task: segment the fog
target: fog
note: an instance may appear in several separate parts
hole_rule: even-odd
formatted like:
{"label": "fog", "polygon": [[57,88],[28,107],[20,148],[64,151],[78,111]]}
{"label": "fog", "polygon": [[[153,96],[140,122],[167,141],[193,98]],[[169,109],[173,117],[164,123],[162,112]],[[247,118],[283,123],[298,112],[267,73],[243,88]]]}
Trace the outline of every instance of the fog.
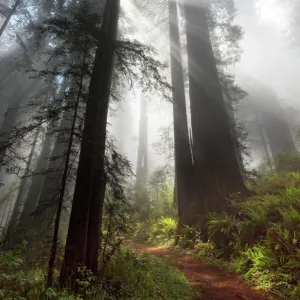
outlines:
{"label": "fog", "polygon": [[[237,11],[235,22],[243,28],[244,36],[240,44],[243,52],[240,60],[233,68],[238,83],[243,87],[244,76],[250,76],[272,88],[276,93],[282,106],[288,112],[293,111],[293,117],[286,115],[289,119],[293,118],[291,126],[295,126],[296,120],[299,116],[300,105],[298,99],[300,88],[297,75],[300,65],[299,49],[293,46],[288,35],[290,16],[289,6],[274,0],[259,0],[255,1],[235,0]],[[114,107],[115,112],[111,115],[109,123],[111,123],[110,130],[116,138],[123,153],[127,155],[134,166],[137,160],[137,142],[139,118],[139,107],[141,98],[145,97],[150,101],[149,110],[149,151],[152,169],[163,164],[165,159],[163,155],[159,155],[152,146],[159,142],[159,129],[172,126],[172,107],[164,99],[160,99],[155,95],[144,94],[137,86],[129,93],[129,83],[124,83],[122,97],[124,102]],[[122,0],[122,11],[126,20],[121,22],[124,27],[123,37],[137,40],[155,48],[159,59],[169,63],[169,51],[167,14],[162,13],[156,14],[155,19],[153,12],[145,11],[139,6],[139,2],[128,0]],[[3,60],[8,55],[9,51],[15,51],[15,42],[5,43],[5,48],[1,48]],[[8,35],[17,24],[17,19],[13,17]],[[1,102],[2,110],[6,101],[4,98]],[[7,40],[7,33],[2,37]],[[255,161],[261,158],[253,157]],[[182,33],[185,26],[181,26]],[[148,1],[140,1],[144,4]],[[243,88],[247,91],[247,85]],[[170,78],[167,71],[166,76]]]}
{"label": "fog", "polygon": [[[300,66],[300,49],[293,44],[290,32],[291,20],[291,6],[284,1],[270,0],[234,0],[237,10],[234,24],[239,25],[244,33],[240,46],[242,51],[240,60],[235,65],[226,65],[225,70],[234,75],[237,84],[249,94],[237,103],[232,104],[235,118],[243,125],[248,136],[244,142],[251,156],[244,157],[247,168],[257,167],[268,158],[274,159],[279,151],[287,151],[294,142],[299,149],[299,142],[297,138],[300,113],[300,104],[299,100],[300,88],[298,77]],[[12,106],[23,107],[38,99],[43,103],[53,103],[59,96],[61,87],[64,83],[61,75],[54,75],[50,81],[54,86],[45,92],[50,78],[38,78],[28,75],[29,69],[42,70],[47,63],[45,49],[52,50],[59,46],[59,41],[50,38],[43,44],[35,43],[36,28],[52,15],[48,12],[39,16],[34,0],[15,14],[2,36],[0,48],[2,68],[1,98],[0,103],[2,131],[7,120],[5,111]],[[116,140],[117,150],[128,158],[135,174],[137,168],[140,125],[140,107],[142,100],[147,100],[148,120],[147,146],[149,174],[159,168],[169,167],[174,168],[174,143],[173,112],[171,90],[168,97],[163,98],[157,86],[154,90],[146,89],[137,77],[129,79],[123,76],[117,86],[118,101],[111,101],[108,120],[108,132]],[[168,65],[166,68],[158,69],[164,80],[171,84],[169,23],[167,2],[162,0],[152,1],[122,0],[118,39],[135,40],[151,48],[152,59]],[[14,157],[1,168],[3,186],[0,196],[19,185],[26,170],[27,159],[31,150],[34,129],[15,143],[15,152],[3,151]],[[192,145],[191,115],[189,100],[188,59],[185,32],[186,26],[181,2],[178,2],[179,27],[186,99],[189,135],[188,139]],[[42,126],[30,171],[34,172],[45,141],[49,124],[45,121]],[[27,116],[32,116],[39,108],[32,107],[23,112],[17,112],[10,123],[29,126],[31,121]],[[273,127],[279,123],[284,135],[291,137],[282,148],[277,141],[271,141]],[[66,130],[60,127],[66,119],[61,110],[57,114],[61,116],[53,122],[57,130]],[[54,61],[51,67],[64,65],[70,54]],[[78,159],[78,144],[76,144],[74,158],[76,164]],[[226,42],[226,38],[219,36],[219,42],[212,39],[214,43]],[[76,5],[76,1],[66,1],[65,6]],[[73,191],[76,174],[68,188]],[[49,154],[54,148],[55,142],[50,141]],[[18,193],[14,193],[10,199],[14,204]],[[81,121],[77,120],[80,136],[82,128]],[[133,66],[131,70],[138,72],[138,66]],[[85,78],[81,81],[86,84],[90,79]],[[71,92],[68,86],[63,92]],[[4,215],[8,217],[6,204]],[[6,2],[1,0],[1,9]],[[142,71],[138,76],[143,77]],[[81,60],[75,57],[74,61]]]}
{"label": "fog", "polygon": [[[245,91],[249,93],[249,77],[257,80],[267,86],[275,92],[281,105],[285,111],[294,139],[296,134],[297,126],[300,115],[300,104],[298,96],[300,92],[300,87],[297,74],[300,67],[300,49],[292,45],[289,29],[291,14],[288,4],[273,0],[235,0],[237,12],[234,23],[242,27],[244,36],[240,44],[242,51],[241,59],[232,69],[238,83]],[[162,13],[158,14],[151,12],[146,12],[139,8],[134,1],[127,0],[122,2],[125,15],[139,24],[138,29],[124,35],[125,37],[137,39],[156,48],[160,59],[169,63],[169,52],[167,16]],[[150,166],[152,170],[156,167],[164,164],[164,157],[158,155],[151,145],[156,144],[160,139],[158,132],[160,128],[165,128],[172,125],[172,107],[166,104],[163,100],[154,95],[148,97],[150,101],[149,112],[149,154],[151,158]],[[137,158],[137,141],[139,118],[139,103],[144,94],[135,91],[126,96],[126,104],[122,104],[125,118],[130,115],[134,134],[124,137],[123,133],[119,132],[122,136],[122,143],[125,153],[129,155],[131,161],[135,165]],[[265,158],[265,154],[252,148],[251,141],[255,138],[249,135],[247,145],[251,153],[250,167],[256,166]],[[123,118],[121,110],[115,117],[115,119]],[[243,120],[238,116],[239,105],[237,105],[237,115],[243,124]],[[182,21],[181,32],[184,33],[184,25]],[[187,69],[185,53],[183,57]],[[141,1],[146,7],[147,1]],[[188,90],[185,95],[188,97]]]}
{"label": "fog", "polygon": [[[271,88],[277,95],[281,105],[285,110],[287,119],[291,128],[295,128],[296,123],[298,125],[300,116],[299,112],[300,106],[299,97],[300,87],[297,79],[297,75],[300,65],[299,49],[291,43],[291,36],[289,36],[289,29],[291,18],[288,3],[283,4],[278,1],[260,1],[252,2],[250,1],[236,0],[237,13],[236,24],[242,26],[244,31],[244,37],[241,43],[243,53],[240,62],[237,63],[235,70],[237,81],[247,92],[247,85],[243,80],[245,75],[250,75]],[[260,162],[263,156],[261,153],[252,153],[252,157],[255,166]],[[272,106],[268,109],[272,110]],[[295,139],[295,131],[293,134]]]}
{"label": "fog", "polygon": [[298,105],[297,99],[300,87],[297,83],[297,76],[295,76],[300,64],[299,50],[291,44],[288,35],[288,14],[276,0],[268,4],[264,4],[265,1],[257,1],[255,7],[255,11],[251,12],[251,9],[244,4],[249,1],[236,0],[237,14],[236,23],[243,27],[245,34],[241,44],[243,50],[243,54],[241,60],[237,65],[237,74],[247,73],[257,78],[263,82],[271,86],[277,93],[280,97],[289,98],[292,103]]}

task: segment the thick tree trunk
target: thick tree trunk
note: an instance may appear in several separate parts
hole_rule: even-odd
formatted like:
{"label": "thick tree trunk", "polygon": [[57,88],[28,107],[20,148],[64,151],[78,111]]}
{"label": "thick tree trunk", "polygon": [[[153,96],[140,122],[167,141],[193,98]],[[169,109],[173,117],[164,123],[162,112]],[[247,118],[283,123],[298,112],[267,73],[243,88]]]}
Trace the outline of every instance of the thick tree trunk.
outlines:
{"label": "thick tree trunk", "polygon": [[100,236],[100,232],[102,224],[102,219],[106,182],[106,176],[104,170],[106,135],[107,118],[109,105],[109,100],[111,85],[111,80],[113,68],[113,63],[114,49],[117,36],[119,14],[120,4],[120,0],[109,0],[106,4],[104,22],[103,20],[102,29],[103,34],[100,40],[104,40],[104,47],[101,47],[101,54],[98,61],[96,56],[93,75],[90,86],[90,98],[98,99],[102,104],[99,108],[99,112],[97,118],[97,123],[99,127],[99,131],[96,134],[96,145],[98,148],[96,154],[96,175],[93,184],[94,184],[91,199],[87,240],[86,265],[88,269],[92,270],[96,275],[98,272],[98,253],[101,243]]}
{"label": "thick tree trunk", "polygon": [[119,10],[120,4],[120,0],[109,0],[106,4],[102,26],[99,38],[99,43],[96,54],[92,76],[90,84],[84,128],[75,189],[63,264],[61,270],[60,281],[63,286],[70,279],[74,284],[77,274],[77,267],[84,264],[96,274],[98,270],[98,251],[100,244],[100,237],[101,215],[104,201],[105,187],[104,161],[105,153],[106,129],[109,100],[111,77],[113,62],[113,54],[116,40]]}
{"label": "thick tree trunk", "polygon": [[235,150],[235,144],[232,137],[228,113],[225,106],[219,81],[216,64],[212,48],[207,18],[208,1],[202,0],[200,1],[185,1],[184,5],[186,21],[190,95],[193,143],[193,155],[195,166],[195,183],[198,188],[199,186],[197,198],[189,208],[189,225],[193,225],[200,220],[201,221],[208,212],[221,212],[225,210],[227,202],[226,198],[231,194],[239,192],[243,193],[247,191],[242,179]]}
{"label": "thick tree trunk", "polygon": [[181,53],[181,48],[178,23],[178,18],[177,5],[176,1],[169,0],[169,19],[170,41],[171,65],[171,74],[173,90],[173,108],[174,130],[175,152],[176,196],[178,207],[179,222],[185,225],[188,221],[187,208],[190,200],[193,182],[192,178],[193,166],[189,137],[185,93],[183,71]]}
{"label": "thick tree trunk", "polygon": [[246,174],[246,170],[244,165],[242,152],[241,145],[239,141],[239,139],[236,121],[235,122],[234,109],[232,103],[232,99],[230,94],[228,90],[228,86],[226,82],[223,82],[222,87],[223,85],[223,96],[229,119],[229,121],[231,133],[232,138],[234,142],[235,150],[237,156],[237,160],[241,174],[243,175]]}
{"label": "thick tree trunk", "polygon": [[71,127],[69,135],[68,145],[66,151],[66,156],[64,160],[64,165],[61,183],[59,194],[57,202],[56,216],[54,224],[54,230],[53,234],[51,250],[48,265],[47,286],[52,286],[53,280],[53,274],[57,251],[57,246],[59,233],[59,229],[61,216],[64,200],[65,193],[69,171],[71,154],[72,154],[73,143],[74,137],[77,118],[78,114],[79,104],[82,94],[83,81],[86,56],[86,48],[85,48],[82,65],[83,65],[82,69],[80,85],[75,105],[74,113]]}

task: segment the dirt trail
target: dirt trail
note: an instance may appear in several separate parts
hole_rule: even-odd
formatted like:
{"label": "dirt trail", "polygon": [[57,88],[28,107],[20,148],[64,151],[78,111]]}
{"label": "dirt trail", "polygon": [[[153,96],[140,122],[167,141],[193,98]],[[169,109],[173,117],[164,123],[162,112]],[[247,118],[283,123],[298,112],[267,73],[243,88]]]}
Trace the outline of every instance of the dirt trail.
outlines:
{"label": "dirt trail", "polygon": [[133,246],[137,251],[144,251],[157,257],[168,258],[172,264],[180,269],[186,276],[195,290],[201,293],[202,297],[198,299],[209,300],[266,300],[271,298],[267,295],[259,292],[251,288],[245,281],[233,275],[224,273],[219,269],[205,265],[204,263],[199,260],[193,258],[192,256],[180,254],[173,252],[172,249],[158,248],[134,243]]}

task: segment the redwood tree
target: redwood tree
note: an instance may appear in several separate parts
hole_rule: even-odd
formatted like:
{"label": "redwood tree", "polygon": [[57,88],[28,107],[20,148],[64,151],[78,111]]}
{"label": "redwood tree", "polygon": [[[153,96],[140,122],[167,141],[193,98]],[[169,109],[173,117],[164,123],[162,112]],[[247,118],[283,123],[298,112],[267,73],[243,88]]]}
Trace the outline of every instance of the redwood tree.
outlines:
{"label": "redwood tree", "polygon": [[66,244],[63,264],[61,269],[60,280],[61,284],[65,284],[69,278],[74,282],[77,275],[77,267],[84,264],[96,274],[98,271],[98,251],[100,243],[100,229],[105,191],[105,184],[104,163],[107,119],[109,100],[112,69],[113,69],[113,57],[116,40],[120,2],[119,0],[111,0],[106,3],[102,25],[98,40],[99,42],[95,57],[94,66],[90,83],[81,148],[73,202]]}
{"label": "redwood tree", "polygon": [[184,224],[189,222],[188,221],[189,216],[185,212],[184,206],[188,205],[191,190],[193,182],[192,177],[193,166],[190,145],[188,127],[186,104],[183,71],[181,53],[181,47],[179,31],[178,16],[177,5],[176,1],[169,0],[169,20],[170,42],[171,66],[171,74],[173,90],[173,108],[174,130],[175,158],[175,169],[176,177],[175,181],[176,189],[176,195],[178,206],[178,213],[180,222]]}
{"label": "redwood tree", "polygon": [[138,151],[137,160],[136,177],[135,196],[136,206],[139,211],[140,220],[144,221],[149,218],[150,208],[149,195],[147,187],[148,175],[149,170],[148,169],[148,118],[147,99],[143,96],[141,97],[140,110],[139,132],[138,145]]}
{"label": "redwood tree", "polygon": [[205,0],[199,1],[185,1],[184,6],[186,21],[187,47],[188,57],[189,81],[189,87],[191,107],[192,134],[193,144],[193,156],[195,167],[195,185],[197,188],[196,194],[188,208],[189,219],[187,223],[191,225],[202,219],[208,211],[221,212],[226,209],[226,198],[231,194],[239,192],[243,193],[247,191],[242,179],[237,159],[235,144],[231,131],[228,113],[225,106],[217,70],[216,62],[211,42],[208,21],[209,3]]}

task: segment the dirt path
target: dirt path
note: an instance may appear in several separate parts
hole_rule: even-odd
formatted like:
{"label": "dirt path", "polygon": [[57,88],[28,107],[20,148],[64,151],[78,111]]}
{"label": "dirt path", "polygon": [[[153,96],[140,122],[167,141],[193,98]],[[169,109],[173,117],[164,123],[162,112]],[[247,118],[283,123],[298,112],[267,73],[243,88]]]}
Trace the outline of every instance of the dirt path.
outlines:
{"label": "dirt path", "polygon": [[208,266],[199,260],[195,259],[191,256],[176,253],[169,249],[152,247],[134,243],[133,246],[137,251],[144,251],[157,257],[168,258],[174,266],[178,267],[186,276],[195,290],[201,293],[202,297],[198,299],[209,300],[266,300],[271,298],[267,295],[257,292],[241,279],[233,275],[227,274],[216,268]]}

